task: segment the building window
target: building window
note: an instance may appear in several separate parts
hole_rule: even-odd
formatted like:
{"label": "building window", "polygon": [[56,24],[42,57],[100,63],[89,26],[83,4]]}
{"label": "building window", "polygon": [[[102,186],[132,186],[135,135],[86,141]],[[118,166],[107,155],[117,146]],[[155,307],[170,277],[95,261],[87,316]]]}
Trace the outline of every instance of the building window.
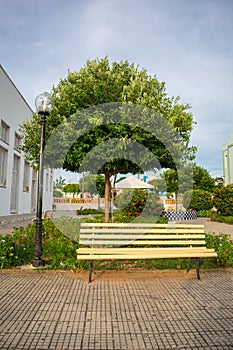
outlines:
{"label": "building window", "polygon": [[25,161],[24,162],[24,169],[23,184],[23,191],[25,192],[29,192],[29,184],[30,170],[30,166],[29,162]]}
{"label": "building window", "polygon": [[0,136],[1,140],[8,144],[9,144],[9,143],[10,127],[2,120],[1,119],[1,123]]}
{"label": "building window", "polygon": [[49,189],[49,175],[47,171],[46,173],[46,188],[45,188],[47,192]]}
{"label": "building window", "polygon": [[21,142],[21,138],[18,133],[15,132],[14,148],[15,150],[20,151],[19,146],[20,148]]}
{"label": "building window", "polygon": [[7,163],[8,155],[8,151],[1,147],[0,148],[0,186],[2,187],[6,187],[7,169]]}
{"label": "building window", "polygon": [[53,190],[53,175],[50,175],[50,192],[54,191]]}

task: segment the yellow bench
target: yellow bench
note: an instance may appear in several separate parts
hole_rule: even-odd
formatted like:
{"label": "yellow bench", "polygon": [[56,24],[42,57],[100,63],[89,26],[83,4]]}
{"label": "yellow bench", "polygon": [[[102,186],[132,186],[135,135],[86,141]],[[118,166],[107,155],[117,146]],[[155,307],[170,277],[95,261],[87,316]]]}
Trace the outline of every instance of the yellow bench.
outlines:
{"label": "yellow bench", "polygon": [[167,224],[117,223],[82,223],[80,228],[79,247],[77,250],[77,260],[87,260],[91,261],[90,265],[89,280],[90,283],[92,278],[93,264],[93,260],[127,260],[167,258],[191,258],[187,271],[189,271],[193,263],[195,264],[197,278],[200,279],[200,272],[201,258],[206,257],[216,257],[217,253],[212,249],[206,248],[204,225],[182,224],[177,224],[171,223]]}

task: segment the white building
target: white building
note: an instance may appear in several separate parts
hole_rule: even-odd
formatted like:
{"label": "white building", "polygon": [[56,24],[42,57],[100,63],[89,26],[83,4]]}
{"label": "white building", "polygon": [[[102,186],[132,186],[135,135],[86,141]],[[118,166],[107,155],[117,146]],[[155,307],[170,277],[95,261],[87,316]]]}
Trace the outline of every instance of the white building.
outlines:
{"label": "white building", "polygon": [[[33,111],[0,64],[0,216],[4,216],[14,214],[27,214],[36,212],[37,182],[37,172],[31,168],[29,163],[24,158],[24,154],[16,149],[20,143],[19,130],[19,126],[27,118],[31,118]],[[51,170],[45,170],[44,179],[43,210],[51,210],[52,206],[53,175]]]}
{"label": "white building", "polygon": [[224,184],[226,185],[233,184],[233,135],[232,133],[228,140],[228,143],[224,145],[222,149],[223,159],[223,164],[224,180]]}

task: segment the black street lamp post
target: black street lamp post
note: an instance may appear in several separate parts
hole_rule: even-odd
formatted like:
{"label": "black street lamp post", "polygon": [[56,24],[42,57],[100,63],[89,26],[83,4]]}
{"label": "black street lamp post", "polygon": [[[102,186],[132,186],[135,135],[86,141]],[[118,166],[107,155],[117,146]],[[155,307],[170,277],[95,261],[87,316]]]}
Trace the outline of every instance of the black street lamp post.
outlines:
{"label": "black street lamp post", "polygon": [[35,267],[45,266],[45,261],[41,258],[42,254],[42,218],[43,196],[43,186],[44,164],[44,153],[45,135],[46,117],[50,115],[49,108],[50,108],[49,101],[49,96],[46,92],[37,97],[35,102],[38,114],[41,116],[40,124],[41,128],[40,133],[40,147],[39,166],[38,177],[37,196],[37,200],[36,223],[36,234],[35,238],[34,257],[31,264]]}

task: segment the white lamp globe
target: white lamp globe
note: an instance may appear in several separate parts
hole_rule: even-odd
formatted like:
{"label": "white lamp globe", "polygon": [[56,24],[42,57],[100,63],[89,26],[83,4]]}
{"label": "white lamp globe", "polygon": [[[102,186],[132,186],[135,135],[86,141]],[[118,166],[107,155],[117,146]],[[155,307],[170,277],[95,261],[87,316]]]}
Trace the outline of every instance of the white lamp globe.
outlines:
{"label": "white lamp globe", "polygon": [[45,113],[50,111],[51,109],[51,98],[49,93],[45,92],[37,96],[35,100],[35,105],[38,112],[43,112]]}

